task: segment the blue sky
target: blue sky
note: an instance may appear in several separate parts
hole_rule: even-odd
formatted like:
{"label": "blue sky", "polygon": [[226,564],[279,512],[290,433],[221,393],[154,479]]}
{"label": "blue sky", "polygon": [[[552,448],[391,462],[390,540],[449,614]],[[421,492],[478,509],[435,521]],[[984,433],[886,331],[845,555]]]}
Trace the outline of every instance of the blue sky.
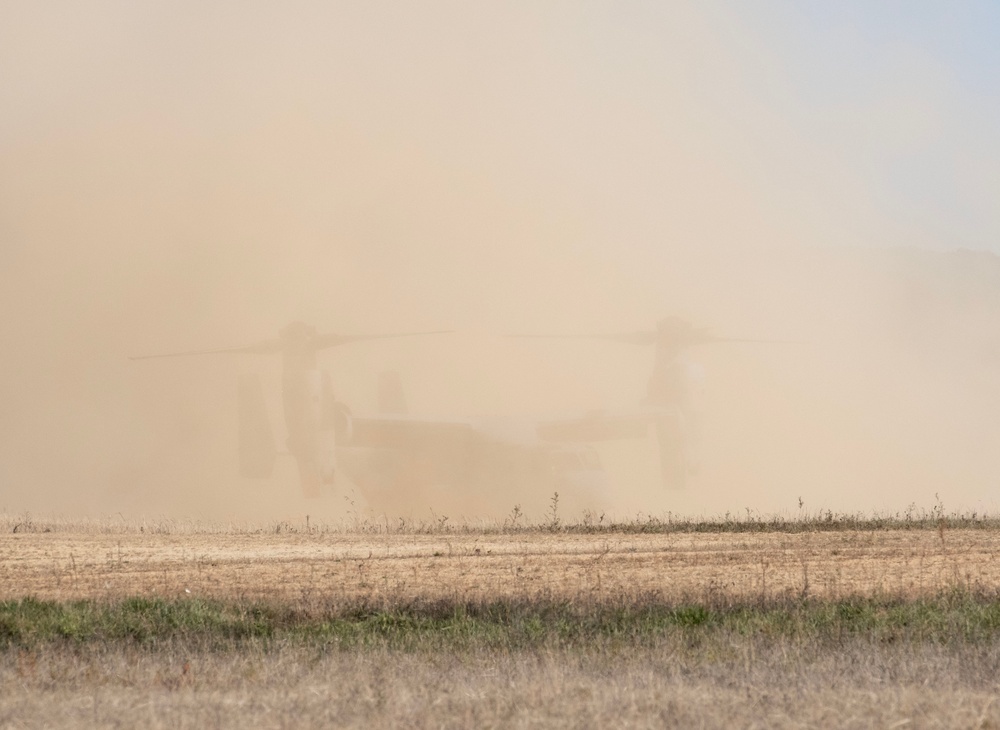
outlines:
{"label": "blue sky", "polygon": [[[868,178],[872,195],[886,216],[909,220],[926,234],[923,245],[980,248],[1000,252],[1000,68],[1000,3],[994,2],[789,2],[730,4],[724,10],[737,13],[740,24],[776,54],[789,85],[788,111],[804,127],[812,127],[820,144],[840,145],[857,175]],[[890,133],[882,138],[874,134],[867,145],[852,125],[876,127],[888,121]],[[879,104],[888,102],[889,120],[880,119]],[[854,109],[859,118],[843,112]],[[902,139],[891,139],[896,130]]]}

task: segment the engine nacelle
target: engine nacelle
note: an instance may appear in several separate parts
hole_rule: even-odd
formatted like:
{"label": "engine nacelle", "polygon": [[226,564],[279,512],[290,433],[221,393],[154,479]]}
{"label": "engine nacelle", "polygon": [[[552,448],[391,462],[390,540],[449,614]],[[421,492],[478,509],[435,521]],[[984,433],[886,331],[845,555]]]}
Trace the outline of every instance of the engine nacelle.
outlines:
{"label": "engine nacelle", "polygon": [[317,370],[307,370],[285,374],[283,391],[289,451],[297,459],[303,491],[308,496],[319,496],[321,484],[331,484],[335,481],[337,434],[337,403],[333,393],[329,373]]}
{"label": "engine nacelle", "polygon": [[260,379],[257,374],[240,374],[238,382],[238,422],[239,472],[241,476],[248,478],[266,478],[271,475],[276,458],[276,449],[272,428],[268,417]]}
{"label": "engine nacelle", "polygon": [[349,445],[353,437],[353,418],[350,408],[344,403],[331,399],[327,412],[328,414],[328,419],[325,423],[325,428],[330,428],[334,431],[336,443],[341,446]]}

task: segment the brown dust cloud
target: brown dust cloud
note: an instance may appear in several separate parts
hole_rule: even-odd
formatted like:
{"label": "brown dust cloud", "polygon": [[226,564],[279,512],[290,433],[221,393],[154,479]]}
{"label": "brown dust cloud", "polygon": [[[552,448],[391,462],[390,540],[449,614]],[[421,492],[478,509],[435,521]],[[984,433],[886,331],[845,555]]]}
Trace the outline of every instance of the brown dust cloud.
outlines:
{"label": "brown dust cloud", "polygon": [[[583,340],[510,340],[504,333],[584,333],[647,329],[672,314],[721,336],[789,341],[704,345],[686,352],[697,378],[701,468],[684,492],[665,491],[658,480],[654,438],[596,445],[614,489],[608,514],[739,514],[831,510],[896,511],[909,506],[995,511],[1000,467],[1000,258],[966,244],[996,237],[997,229],[956,233],[906,217],[874,188],[865,160],[903,155],[948,133],[948,85],[902,49],[896,97],[816,116],[798,106],[791,71],[742,18],[713,3],[230,3],[130,3],[6,3],[0,10],[0,504],[5,512],[256,520],[303,514],[330,520],[366,510],[364,495],[344,481],[320,501],[301,497],[292,460],[281,457],[271,479],[246,482],[236,475],[236,380],[241,372],[260,372],[278,440],[282,439],[279,358],[253,355],[131,361],[132,355],[237,345],[275,336],[291,320],[346,334],[454,329],[454,334],[346,346],[320,355],[341,399],[356,412],[375,410],[377,373],[399,370],[412,413],[438,417],[484,414],[535,416],[633,404],[643,395],[654,352],[648,347]],[[417,517],[451,513],[446,494]]]}

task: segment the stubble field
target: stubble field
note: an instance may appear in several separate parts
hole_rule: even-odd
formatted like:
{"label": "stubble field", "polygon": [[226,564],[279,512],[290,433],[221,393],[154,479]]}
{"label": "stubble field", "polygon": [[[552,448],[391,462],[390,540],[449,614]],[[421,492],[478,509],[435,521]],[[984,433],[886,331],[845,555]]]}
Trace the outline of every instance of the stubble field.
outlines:
{"label": "stubble field", "polygon": [[0,522],[0,725],[15,727],[63,725],[232,726],[640,726],[998,726],[1000,716],[1000,528],[994,521],[938,516],[913,522],[805,519],[780,522],[669,523],[654,520],[615,525],[468,525],[367,523],[344,527],[281,523],[261,527],[107,521],[77,523],[5,517]]}
{"label": "stubble field", "polygon": [[123,596],[200,597],[213,599],[293,602],[388,602],[436,599],[476,601],[546,597],[567,599],[655,595],[667,600],[696,600],[712,594],[739,599],[795,595],[827,598],[879,594],[915,597],[958,586],[992,588],[1000,586],[1000,530],[947,528],[773,532],[617,532],[612,529],[578,533],[546,529],[507,531],[469,530],[414,534],[405,528],[353,533],[284,523],[270,528],[154,528],[126,526],[116,530],[113,523],[102,529],[77,527],[0,533],[0,597],[15,598],[26,596],[55,600],[88,599],[114,600]]}

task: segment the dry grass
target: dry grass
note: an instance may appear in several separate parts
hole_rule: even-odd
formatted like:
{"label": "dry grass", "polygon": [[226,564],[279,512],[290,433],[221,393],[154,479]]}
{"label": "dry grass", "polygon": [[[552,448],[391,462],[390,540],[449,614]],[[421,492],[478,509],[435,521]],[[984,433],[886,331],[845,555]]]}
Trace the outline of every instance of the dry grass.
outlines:
{"label": "dry grass", "polygon": [[0,664],[0,727],[140,726],[145,727],[616,727],[998,727],[997,679],[1000,657],[997,645],[960,652],[933,646],[873,646],[860,638],[831,653],[779,642],[734,644],[726,658],[704,657],[669,642],[620,653],[565,651],[501,654],[418,654],[379,651],[332,653],[299,648],[278,648],[269,652],[189,652],[180,647],[154,653],[119,649],[90,651],[54,650],[36,656],[7,654]]}
{"label": "dry grass", "polygon": [[188,519],[128,517],[120,513],[97,518],[57,515],[35,516],[30,513],[14,514],[0,512],[0,533],[62,532],[109,535],[150,534],[254,535],[275,533],[320,534],[502,535],[548,533],[583,534],[757,533],[780,533],[852,531],[967,529],[1000,530],[1000,516],[975,512],[946,512],[940,500],[932,509],[919,509],[914,505],[899,513],[836,513],[826,510],[810,513],[800,508],[795,514],[760,514],[747,509],[743,513],[704,518],[693,518],[668,512],[659,516],[639,514],[629,518],[614,518],[603,513],[586,510],[567,519],[560,507],[559,494],[554,493],[543,518],[532,520],[517,505],[501,518],[482,517],[453,519],[430,510],[428,518],[420,518],[351,512],[351,516],[332,523],[313,520],[307,515],[263,524],[252,522],[210,522]]}
{"label": "dry grass", "polygon": [[63,600],[78,598],[112,599],[127,595],[190,596],[224,599],[306,602],[313,600],[406,600],[436,598],[477,600],[530,598],[540,595],[570,598],[656,594],[667,600],[718,594],[739,598],[796,595],[834,598],[858,594],[926,595],[952,586],[987,590],[1000,586],[1000,529],[913,529],[868,531],[756,532],[581,533],[536,531],[507,534],[462,532],[441,534],[260,531],[151,533],[147,532],[40,531],[0,533],[0,599],[27,596]]}

